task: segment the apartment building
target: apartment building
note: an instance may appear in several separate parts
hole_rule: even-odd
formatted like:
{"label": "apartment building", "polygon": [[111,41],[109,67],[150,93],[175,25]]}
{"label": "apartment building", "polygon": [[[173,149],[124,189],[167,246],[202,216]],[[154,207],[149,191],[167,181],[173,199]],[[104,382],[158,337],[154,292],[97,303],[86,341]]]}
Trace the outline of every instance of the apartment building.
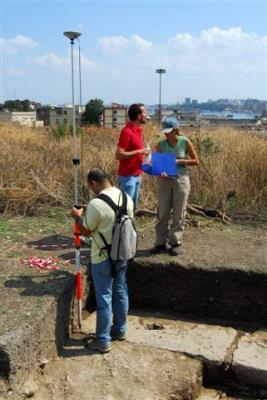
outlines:
{"label": "apartment building", "polygon": [[0,121],[7,122],[13,122],[17,123],[21,125],[29,126],[30,127],[43,126],[43,124],[41,121],[37,121],[36,116],[36,112],[34,111],[13,111],[11,112],[7,110],[5,111],[1,111],[0,114]]}
{"label": "apartment building", "polygon": [[[46,106],[42,106],[38,108],[37,108],[36,112],[37,116],[37,120],[42,120],[45,126],[50,126],[54,127],[61,124],[71,125],[73,120],[73,113],[72,106],[56,106],[48,105]],[[76,121],[77,124],[79,120],[79,108],[77,107],[75,111]]]}
{"label": "apartment building", "polygon": [[127,107],[124,106],[116,103],[112,103],[111,106],[108,106],[104,107],[103,114],[103,126],[106,127],[114,128],[118,128],[122,129],[125,125],[127,121],[128,117],[127,112]]}

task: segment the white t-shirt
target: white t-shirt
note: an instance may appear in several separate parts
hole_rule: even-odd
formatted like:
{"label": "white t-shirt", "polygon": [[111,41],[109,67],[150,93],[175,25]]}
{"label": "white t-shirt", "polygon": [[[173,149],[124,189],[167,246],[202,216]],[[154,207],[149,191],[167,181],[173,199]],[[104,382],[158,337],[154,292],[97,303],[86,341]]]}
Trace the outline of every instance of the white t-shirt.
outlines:
{"label": "white t-shirt", "polygon": [[[95,264],[95,263],[99,263],[107,259],[108,257],[106,250],[101,250],[105,245],[98,232],[101,232],[105,239],[108,244],[112,243],[111,242],[112,236],[112,229],[114,224],[115,214],[114,212],[108,204],[102,200],[97,197],[91,200],[87,208],[86,213],[84,217],[83,226],[91,231],[92,233],[91,262]],[[100,194],[104,194],[110,197],[116,205],[122,205],[122,195],[120,190],[115,187],[111,187],[103,190]],[[131,197],[127,195],[127,211],[129,216],[133,219],[134,210],[134,206]]]}

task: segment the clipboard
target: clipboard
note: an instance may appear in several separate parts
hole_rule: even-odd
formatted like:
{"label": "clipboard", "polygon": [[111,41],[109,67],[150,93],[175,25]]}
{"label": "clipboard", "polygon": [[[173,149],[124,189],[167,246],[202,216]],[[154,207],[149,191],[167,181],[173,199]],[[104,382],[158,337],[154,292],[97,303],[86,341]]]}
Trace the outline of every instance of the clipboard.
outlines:
{"label": "clipboard", "polygon": [[145,164],[142,166],[142,170],[147,173],[154,176],[161,176],[164,171],[168,176],[178,176],[179,174],[179,169],[176,164],[176,154],[172,153],[164,153],[154,152],[156,153],[152,153],[151,159],[151,163],[149,164]]}

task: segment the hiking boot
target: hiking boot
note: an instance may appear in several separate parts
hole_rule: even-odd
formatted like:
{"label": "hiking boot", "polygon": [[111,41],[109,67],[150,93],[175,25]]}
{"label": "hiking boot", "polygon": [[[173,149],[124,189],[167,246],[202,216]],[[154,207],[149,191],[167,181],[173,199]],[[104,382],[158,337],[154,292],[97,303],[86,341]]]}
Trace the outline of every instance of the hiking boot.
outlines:
{"label": "hiking boot", "polygon": [[163,245],[157,245],[153,248],[150,251],[151,254],[158,254],[158,253],[166,251],[166,246],[165,244]]}
{"label": "hiking boot", "polygon": [[122,334],[119,334],[111,332],[111,336],[112,340],[114,340],[123,341],[127,339],[127,337],[126,333]]}
{"label": "hiking boot", "polygon": [[183,252],[181,246],[182,245],[173,245],[170,250],[169,252],[171,256],[178,256],[182,254]]}
{"label": "hiking boot", "polygon": [[93,340],[88,340],[85,345],[86,348],[90,350],[95,350],[101,353],[106,353],[110,351],[111,350],[111,346],[110,343],[106,343],[100,342],[100,341],[96,339],[91,339]]}

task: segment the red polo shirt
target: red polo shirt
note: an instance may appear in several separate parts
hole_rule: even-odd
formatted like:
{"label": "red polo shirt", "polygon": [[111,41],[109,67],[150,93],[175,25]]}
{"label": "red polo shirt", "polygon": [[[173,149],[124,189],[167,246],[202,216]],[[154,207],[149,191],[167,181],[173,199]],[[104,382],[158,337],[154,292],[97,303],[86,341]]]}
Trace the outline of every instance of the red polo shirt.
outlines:
{"label": "red polo shirt", "polygon": [[[134,125],[132,122],[128,122],[126,126],[122,129],[118,143],[118,146],[126,151],[130,151],[144,148],[142,134],[142,129],[138,126]],[[140,169],[143,161],[143,155],[136,155],[124,160],[119,160],[119,164],[118,175],[120,176],[139,175],[144,172]]]}

